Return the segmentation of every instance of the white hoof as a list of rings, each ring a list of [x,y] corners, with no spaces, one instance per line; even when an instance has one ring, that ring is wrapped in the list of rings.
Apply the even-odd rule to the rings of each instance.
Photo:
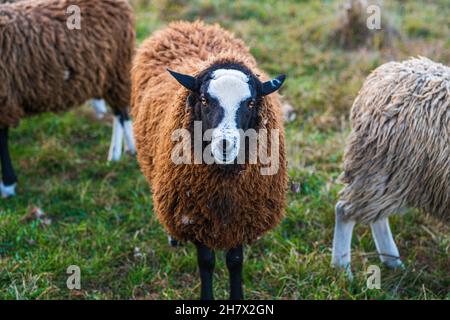
[[[96,113],[98,119],[100,119],[104,118],[104,117],[107,112],[106,104],[104,100],[102,99],[92,99],[91,102],[92,106],[94,109]]]
[[[180,246],[180,242],[177,240],[173,238],[169,235],[168,236],[168,241],[170,246],[173,247],[178,247]]]
[[[6,186],[2,183],[4,182],[0,182],[0,191],[2,198],[6,198],[15,196],[16,194],[15,190],[17,185],[16,183],[12,185],[8,186]]]
[[[392,269],[397,269],[404,270],[405,268],[404,264],[403,263],[400,259],[396,258],[392,259],[391,259],[383,261],[383,263],[387,268]]]

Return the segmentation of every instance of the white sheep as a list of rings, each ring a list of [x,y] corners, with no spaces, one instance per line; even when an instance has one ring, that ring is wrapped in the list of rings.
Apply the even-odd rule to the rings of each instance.
[[[416,208],[448,223],[450,216],[450,68],[422,57],[399,63],[395,62],[386,63],[374,71],[366,80],[354,103],[352,110],[352,131],[349,137],[344,158],[344,171],[342,180],[346,185],[340,194],[340,200],[336,206],[336,222],[334,234],[332,263],[339,268],[350,269],[352,231],[356,222],[370,223],[373,236],[381,261],[389,267],[394,268],[403,266],[389,226],[388,217],[393,214],[401,212],[406,208]]]

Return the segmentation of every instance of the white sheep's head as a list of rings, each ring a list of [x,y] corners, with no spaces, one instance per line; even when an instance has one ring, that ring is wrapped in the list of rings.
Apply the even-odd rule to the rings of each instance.
[[[214,65],[200,73],[197,77],[183,74],[168,70],[175,79],[186,88],[190,90],[188,104],[193,110],[195,121],[201,121],[203,130],[212,130],[211,137],[211,153],[218,163],[225,164],[233,164],[238,156],[241,145],[240,132],[257,128],[259,112],[262,97],[277,91],[282,85],[285,79],[285,74],[263,83],[247,68],[239,64],[233,63],[223,63]]]

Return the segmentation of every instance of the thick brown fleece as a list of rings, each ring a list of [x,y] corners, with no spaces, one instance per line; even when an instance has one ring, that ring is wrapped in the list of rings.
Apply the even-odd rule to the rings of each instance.
[[[215,165],[198,164],[184,165],[175,165],[171,159],[172,148],[176,144],[170,140],[174,129],[189,128],[193,117],[191,108],[186,105],[188,90],[179,85],[167,72],[166,68],[193,75],[197,75],[211,65],[218,62],[235,62],[245,65],[255,73],[267,79],[256,67],[256,62],[245,45],[230,33],[215,25],[206,25],[201,22],[177,22],[171,24],[165,29],[156,33],[144,42],[134,60],[132,72],[132,111],[139,163],[153,190],[154,207],[159,220],[173,237],[185,241],[198,241],[213,249],[228,249],[243,243],[252,242],[277,225],[284,214],[287,177],[284,144],[284,133],[279,96],[275,94],[265,97],[260,107],[259,128],[276,129],[280,130],[280,169],[275,175],[265,176],[260,174],[261,164],[247,165],[237,174],[226,174]]]
[[[132,10],[126,0],[37,0],[35,1],[20,1],[15,4],[0,4],[0,127],[17,126],[21,117],[46,112],[60,112],[82,104],[90,98],[104,98],[114,111],[123,111],[129,106],[130,92],[130,72],[135,43],[134,19]],[[66,23],[69,16],[66,11],[70,5],[78,5],[81,10],[81,30],[69,30]]]
[[[386,217],[407,207],[417,208],[429,213],[445,221],[449,221],[450,215],[450,68],[424,58],[407,60],[401,63],[393,62],[382,65],[369,76],[355,101],[352,111],[353,129],[349,138],[345,155],[343,182],[348,185],[341,192],[346,217],[364,222],[371,222],[382,217]]]

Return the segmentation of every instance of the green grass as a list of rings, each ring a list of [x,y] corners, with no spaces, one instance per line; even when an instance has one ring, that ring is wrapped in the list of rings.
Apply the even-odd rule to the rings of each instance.
[[[373,68],[386,61],[420,54],[444,63],[450,64],[450,47],[448,23],[449,10],[444,1],[407,1],[403,9],[393,0],[385,10],[402,36],[390,47],[379,50],[368,48],[346,51],[335,46],[329,41],[337,22],[336,3],[332,1],[266,1],[246,0],[230,2],[213,0],[175,1],[159,0],[137,8],[137,27],[139,42],[174,19],[204,19],[209,22],[218,22],[246,41],[262,67],[272,75],[286,72],[289,78],[281,93],[295,108],[296,120],[286,125],[290,181],[299,185],[299,193],[290,192],[286,217],[280,226],[252,246],[246,246],[244,274],[246,299],[450,299],[449,227],[415,211],[392,219],[392,228],[406,267],[406,271],[393,271],[381,268],[381,290],[367,290],[365,271],[370,264],[379,264],[369,228],[358,225],[353,240],[353,271],[356,278],[351,282],[330,267],[332,234],[334,223],[333,209],[340,186],[336,181],[341,171],[342,152],[349,129],[348,117],[351,104],[364,79]],[[12,155],[19,175],[18,196],[9,200],[0,199],[0,299],[7,299],[168,299],[197,298],[199,293],[195,248],[189,243],[177,249],[169,248],[165,235],[152,210],[151,192],[134,158],[127,156],[117,164],[105,163],[111,131],[110,119],[97,121],[87,106],[63,115],[43,115],[24,120],[11,134]],[[214,283],[216,298],[228,298],[227,273],[222,254],[218,254]],[[74,264],[80,266],[82,289],[78,292],[66,289],[66,268]],[[45,227],[37,221],[22,221],[32,207],[42,208],[53,223]]]

